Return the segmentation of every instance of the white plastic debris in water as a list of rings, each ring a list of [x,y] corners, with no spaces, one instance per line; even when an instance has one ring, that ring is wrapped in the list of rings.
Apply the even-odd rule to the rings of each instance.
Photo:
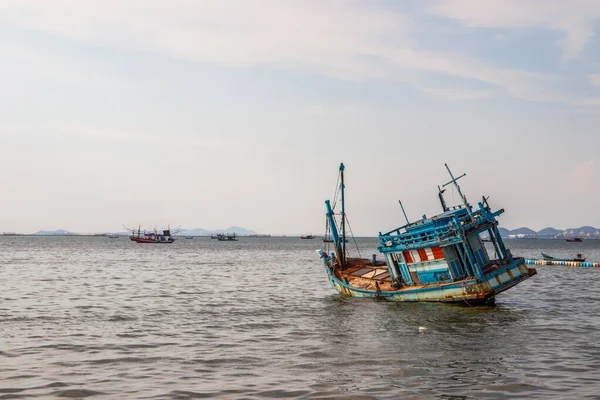
[[[419,327],[419,332],[424,332],[428,329],[426,327]]]

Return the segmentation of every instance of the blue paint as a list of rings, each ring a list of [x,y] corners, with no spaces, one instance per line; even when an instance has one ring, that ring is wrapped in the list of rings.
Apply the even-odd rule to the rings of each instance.
[[[446,165],[452,180],[445,185],[454,184],[461,198],[463,205],[449,207],[443,197],[443,191],[438,187],[443,213],[429,218],[425,215],[419,220],[378,235],[379,242],[378,251],[384,254],[387,265],[383,271],[387,270],[388,284],[381,278],[374,279],[375,275],[380,276],[387,275],[373,270],[382,268],[369,260],[351,259],[339,254],[342,249],[333,211],[330,204],[326,201],[327,216],[336,245],[338,259],[343,258],[344,262],[339,263],[332,257],[322,257],[335,288],[343,293],[361,297],[378,295],[400,301],[456,301],[493,298],[496,294],[511,287],[535,274],[535,269],[527,269],[524,258],[512,258],[510,250],[506,249],[497,229],[497,218],[504,210],[492,211],[485,198],[474,208],[468,203],[457,182],[464,174],[456,178]],[[488,233],[497,255],[492,262],[479,237],[484,232]],[[342,201],[342,217],[345,217],[345,207]],[[340,164],[340,175],[344,170],[344,165]],[[343,178],[341,188],[343,194],[344,184]]]

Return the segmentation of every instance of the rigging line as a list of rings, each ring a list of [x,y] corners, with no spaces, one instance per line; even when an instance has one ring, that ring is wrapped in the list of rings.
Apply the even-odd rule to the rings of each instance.
[[[331,234],[330,233],[330,225],[329,220],[326,216],[326,226],[325,239],[329,238]],[[326,254],[328,254],[329,256],[330,246],[329,242],[325,242],[325,246]]]
[[[358,253],[360,259],[361,258],[362,258],[356,239],[354,235],[348,218],[346,216],[346,221],[348,224],[349,231],[351,235]]]
[[[339,173],[337,178],[336,189],[334,193],[333,201],[333,205],[332,210],[334,210],[337,203],[337,198],[339,194],[340,190],[340,181],[341,173]]]

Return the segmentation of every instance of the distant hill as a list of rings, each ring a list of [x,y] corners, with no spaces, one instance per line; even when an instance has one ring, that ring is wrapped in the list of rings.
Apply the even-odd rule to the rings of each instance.
[[[529,228],[525,227],[520,227],[522,228],[515,229],[511,231],[510,230],[510,234],[515,235],[520,235],[531,236],[536,235],[536,232]]]
[[[501,236],[504,237],[509,237],[507,236],[511,233],[510,232],[508,229],[501,227],[499,227],[498,230]]]
[[[233,226],[226,229],[208,230],[201,228],[197,228],[189,230],[184,230],[179,232],[178,235],[202,236],[208,236],[213,234],[224,233],[234,233],[241,236],[248,235],[255,235],[256,233],[255,231],[235,226]]]
[[[75,233],[64,230],[61,230],[45,231],[42,230],[32,234],[35,235],[46,235],[44,236],[53,235],[78,235]]]
[[[537,232],[536,237],[541,238],[552,238],[559,237],[564,231],[552,228],[553,227],[549,227],[541,230]]]
[[[507,238],[515,237],[518,238],[530,238],[553,239],[562,239],[570,237],[579,236],[589,239],[600,239],[600,229],[589,226],[584,226],[579,228],[572,228],[561,230],[549,227],[541,230],[537,232],[531,229],[526,227],[510,230],[503,228],[499,228],[499,231],[502,237]]]

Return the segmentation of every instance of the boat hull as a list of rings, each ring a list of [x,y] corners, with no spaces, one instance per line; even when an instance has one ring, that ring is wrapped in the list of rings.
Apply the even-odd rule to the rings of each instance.
[[[460,303],[470,305],[493,304],[496,295],[512,287],[536,274],[536,270],[532,268],[527,268],[523,259],[518,259],[503,267],[485,275],[478,279],[471,279],[443,284],[408,287],[394,291],[380,291],[359,289],[340,280],[334,273],[331,266],[326,264],[326,268],[330,284],[342,294],[354,297],[373,297],[385,300],[403,302],[431,302]]]
[[[149,239],[137,238],[139,239],[135,239],[136,244],[137,243],[150,244],[168,244],[173,243],[174,240],[173,239],[165,240],[157,240]]]
[[[543,253],[541,253],[543,258],[545,261],[560,262],[584,262],[587,260],[584,258],[559,258],[550,256]]]

